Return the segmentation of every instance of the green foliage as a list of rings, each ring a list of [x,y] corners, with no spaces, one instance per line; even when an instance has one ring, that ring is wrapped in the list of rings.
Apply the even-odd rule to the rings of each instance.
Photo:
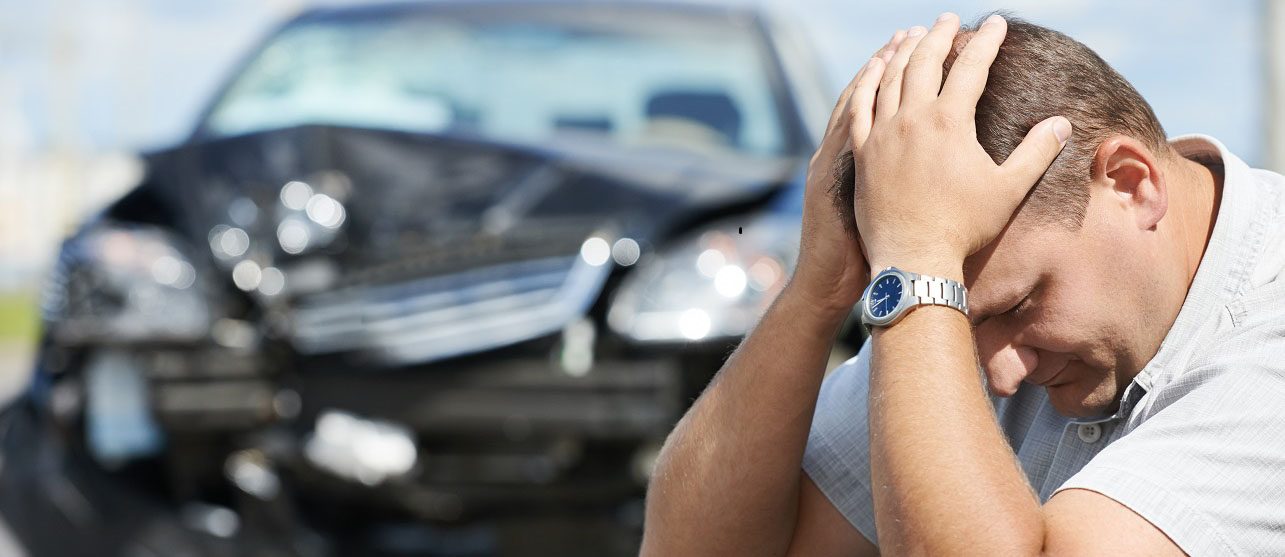
[[[0,341],[11,342],[23,342],[30,343],[34,342],[39,330],[39,313],[37,307],[37,299],[34,292],[25,291],[0,292]]]

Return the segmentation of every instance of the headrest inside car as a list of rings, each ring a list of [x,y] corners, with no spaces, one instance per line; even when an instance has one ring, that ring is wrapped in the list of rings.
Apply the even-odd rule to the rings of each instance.
[[[646,113],[649,119],[659,119],[676,118],[693,121],[713,129],[723,135],[729,145],[739,145],[742,120],[740,112],[732,98],[722,92],[666,91],[652,95],[646,106]]]

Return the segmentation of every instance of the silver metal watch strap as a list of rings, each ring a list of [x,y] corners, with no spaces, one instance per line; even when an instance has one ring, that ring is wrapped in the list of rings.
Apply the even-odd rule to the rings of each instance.
[[[954,308],[968,315],[967,289],[955,280],[912,273],[906,273],[911,275],[912,295],[922,304],[944,305]]]

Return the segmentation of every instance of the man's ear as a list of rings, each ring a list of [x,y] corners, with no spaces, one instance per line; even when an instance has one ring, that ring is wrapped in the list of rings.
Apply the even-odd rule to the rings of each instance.
[[[1157,156],[1151,149],[1132,137],[1117,135],[1102,142],[1095,153],[1093,173],[1095,183],[1106,189],[1127,213],[1132,215],[1137,226],[1144,230],[1152,230],[1167,212],[1168,194],[1164,176]]]

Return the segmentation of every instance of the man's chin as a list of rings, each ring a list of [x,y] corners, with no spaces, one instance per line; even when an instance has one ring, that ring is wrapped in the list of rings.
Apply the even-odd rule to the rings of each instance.
[[[1085,391],[1082,385],[1077,385],[1074,381],[1045,387],[1050,403],[1058,414],[1068,418],[1089,418],[1102,416],[1112,410],[1115,402],[1109,397],[1104,397],[1096,390]]]

